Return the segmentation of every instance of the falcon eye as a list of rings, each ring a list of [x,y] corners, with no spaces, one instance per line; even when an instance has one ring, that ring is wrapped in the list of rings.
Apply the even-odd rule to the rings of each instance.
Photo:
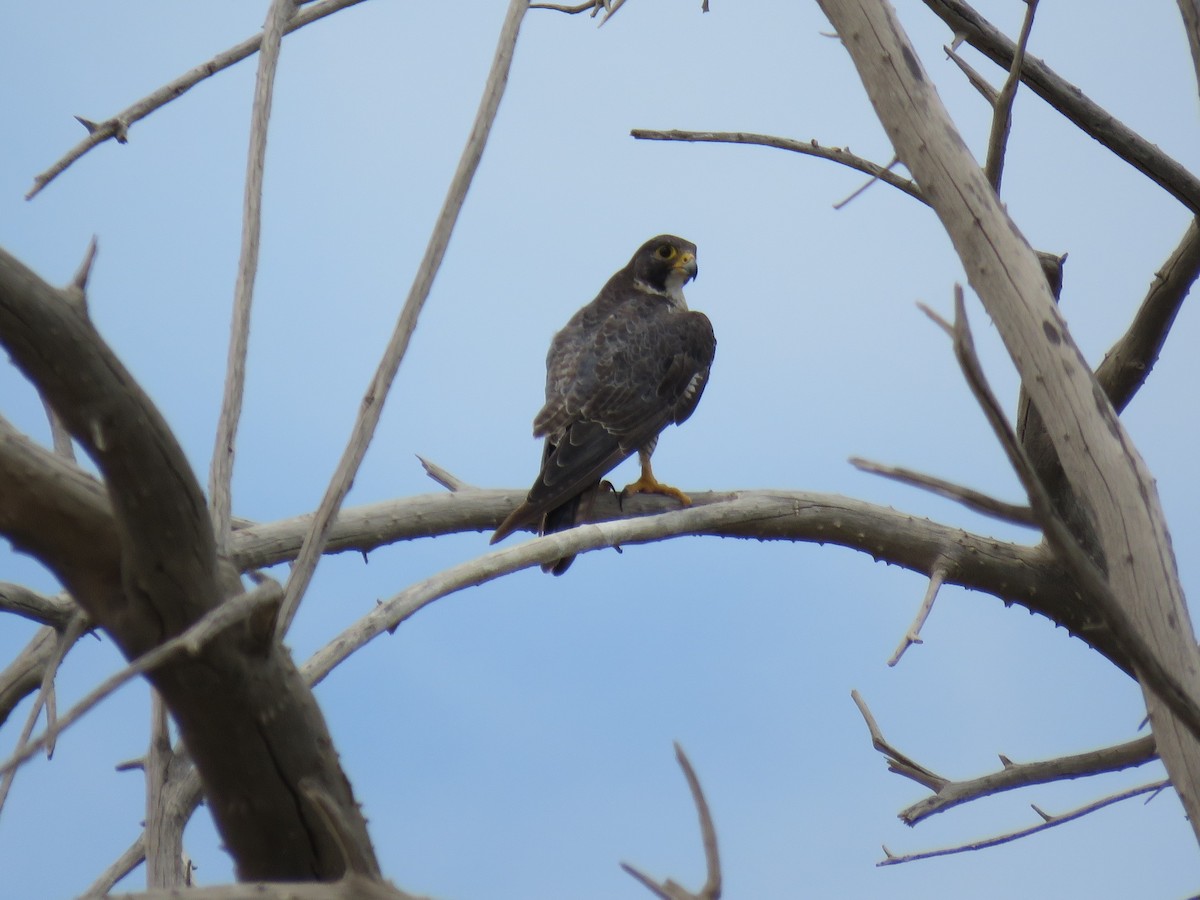
[[[675,249],[669,245],[659,245],[656,251],[656,254],[660,259],[667,260],[671,259],[676,253]]]

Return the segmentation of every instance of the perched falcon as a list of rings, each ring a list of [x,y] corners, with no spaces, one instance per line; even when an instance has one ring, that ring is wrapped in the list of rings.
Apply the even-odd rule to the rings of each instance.
[[[717,343],[707,316],[688,310],[681,288],[698,273],[695,244],[671,235],[660,235],[643,244],[625,267],[612,276],[595,299],[578,311],[553,339],[547,357],[546,402],[534,421],[534,437],[545,437],[541,471],[523,503],[501,523],[491,538],[493,544],[522,526],[538,523],[542,534],[568,529],[587,517],[579,514],[581,499],[593,492],[604,475],[635,452],[640,456],[641,476],[622,493],[658,493],[676,498],[685,506],[691,502],[685,493],[656,481],[649,462],[661,431],[670,423],[683,423],[695,410],[708,378]],[[561,575],[574,559],[568,556],[542,568]]]

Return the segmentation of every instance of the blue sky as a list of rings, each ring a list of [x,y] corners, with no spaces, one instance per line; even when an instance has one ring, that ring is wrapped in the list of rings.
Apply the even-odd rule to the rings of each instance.
[[[695,887],[704,876],[694,812],[670,744],[679,739],[694,762],[718,823],[728,897],[1179,897],[1197,889],[1196,845],[1175,796],[1133,801],[1025,841],[970,855],[877,869],[881,843],[897,852],[953,844],[1034,823],[1030,802],[1055,813],[1158,776],[1159,767],[990,799],[908,830],[894,815],[923,793],[885,769],[849,696],[859,689],[892,742],[939,773],[964,778],[993,769],[997,753],[1029,761],[1131,739],[1145,710],[1135,684],[1061,630],[987,596],[945,589],[917,647],[893,670],[884,665],[921,602],[924,579],[839,548],[693,538],[584,556],[559,580],[531,571],[442,600],[343,664],[317,691],[388,876],[404,888],[444,898],[635,898],[649,895],[616,867],[620,859]],[[526,488],[540,451],[530,435],[549,337],[649,235],[674,231],[699,245],[700,277],[686,292],[713,321],[719,344],[711,382],[695,417],[660,440],[655,472],[686,490],[774,488],[837,492],[1018,541],[1035,537],[852,469],[850,455],[909,466],[1016,500],[1020,490],[960,377],[945,337],[914,306],[947,310],[962,270],[931,211],[880,184],[839,212],[831,208],[865,179],[833,164],[768,148],[634,142],[631,127],[755,131],[843,146],[883,164],[893,155],[850,62],[815,4],[716,0],[632,0],[608,25],[540,10],[527,15],[496,127],[350,504],[435,491],[414,457],[419,453],[478,486]],[[271,521],[315,508],[405,295],[473,117],[506,4],[390,4],[375,0],[285,38],[268,150],[262,251],[234,493],[236,515]],[[0,243],[52,282],[68,281],[93,234],[101,245],[90,288],[93,320],[163,410],[204,482],[220,396],[238,242],[254,62],[221,73],[79,162],[31,203],[21,199],[35,176],[82,136],[73,114],[100,120],[259,29],[267,5],[224,2],[200,5],[39,3],[7,8],[0,34],[0,104],[8,124],[0,168]],[[1023,91],[1017,99],[1003,198],[1034,247],[1070,254],[1062,305],[1075,339],[1094,363],[1120,333],[1190,218],[1179,204]],[[46,898],[77,894],[136,837],[143,814],[140,777],[112,767],[145,751],[147,691],[131,685],[61,738],[56,756],[22,769],[0,820],[0,870],[11,896]],[[1192,170],[1200,170],[1195,78],[1176,7],[1168,3],[1095,6],[1074,0],[1040,8],[1030,50]],[[1194,466],[1197,316],[1185,305],[1161,361],[1124,417],[1162,492],[1186,592],[1196,592],[1200,497]],[[325,559],[288,641],[301,661],[355,619],[418,578],[484,552],[487,535],[471,534]],[[905,3],[899,14],[971,148],[982,154],[990,112],[940,50],[950,34],[920,3]],[[59,677],[60,710],[122,663],[109,641],[83,640]],[[8,364],[0,367],[2,414],[39,439],[47,433],[39,401]],[[202,809],[186,835],[201,884],[228,881],[232,869]],[[982,309],[970,307],[992,386],[1015,409],[1017,380]],[[1,549],[0,578],[55,589],[35,563]],[[977,8],[1012,35],[1024,5],[990,0]],[[34,629],[14,619],[0,628],[0,658],[11,659]],[[28,703],[0,731],[5,754],[15,740]],[[1000,73],[967,51],[996,84]]]

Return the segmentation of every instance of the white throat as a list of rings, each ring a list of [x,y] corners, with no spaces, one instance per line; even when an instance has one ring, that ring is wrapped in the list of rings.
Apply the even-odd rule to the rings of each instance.
[[[667,277],[665,290],[654,287],[639,279],[637,281],[638,286],[647,292],[667,297],[670,301],[673,307],[684,310],[688,308],[683,292],[683,286],[687,280],[687,274],[681,271],[672,271]]]

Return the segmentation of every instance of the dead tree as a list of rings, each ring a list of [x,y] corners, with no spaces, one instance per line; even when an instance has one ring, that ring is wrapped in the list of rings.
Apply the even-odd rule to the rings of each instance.
[[[929,576],[923,612],[896,654],[914,640],[941,584],[957,584],[994,595],[1059,623],[1139,682],[1154,735],[1098,752],[1004,769],[968,783],[945,779],[892,747],[858,698],[875,744],[893,769],[931,789],[931,796],[902,814],[911,822],[995,791],[1138,764],[1159,755],[1200,837],[1200,658],[1153,480],[1118,417],[1164,346],[1178,307],[1200,271],[1200,232],[1193,221],[1126,333],[1095,372],[1085,363],[1055,302],[1062,285],[1061,258],[1035,253],[999,201],[1012,97],[1023,84],[1198,214],[1200,180],[1084,97],[1024,50],[1037,3],[1030,0],[1023,35],[1012,42],[959,0],[926,0],[934,14],[1009,73],[1001,89],[987,93],[996,112],[988,156],[982,167],[969,154],[889,4],[877,0],[821,0],[910,179],[837,148],[772,136],[709,132],[634,132],[642,139],[760,143],[849,164],[933,207],[1022,377],[1020,422],[1009,424],[981,371],[959,291],[951,322],[929,311],[944,326],[962,370],[1026,491],[1028,506],[1008,504],[929,476],[870,463],[863,466],[954,498],[977,510],[1041,528],[1043,539],[1036,547],[1010,543],[835,495],[776,491],[690,492],[695,506],[681,511],[662,498],[598,499],[595,523],[484,554],[403,589],[297,667],[281,642],[322,554],[495,526],[519,501],[519,491],[475,489],[429,463],[429,474],[449,492],[342,509],[445,250],[504,90],[527,0],[511,0],[478,115],[429,245],[321,507],[311,516],[269,524],[234,517],[230,493],[260,221],[261,182],[276,57],[284,34],[352,4],[327,0],[300,7],[274,0],[263,32],[104,122],[85,122],[88,138],[35,180],[31,197],[99,142],[124,139],[129,126],[222,67],[261,50],[246,190],[244,231],[227,380],[207,497],[158,411],[93,327],[85,303],[91,253],[71,286],[55,288],[0,251],[0,343],[45,400],[55,428],[54,450],[40,446],[0,420],[0,533],[55,572],[64,593],[48,597],[18,585],[0,584],[0,609],[36,620],[45,627],[0,678],[0,716],[36,690],[40,699],[3,774],[0,803],[18,765],[123,680],[144,675],[161,698],[145,760],[148,812],[145,831],[93,886],[101,894],[145,858],[152,890],[185,884],[181,829],[204,796],[244,881],[331,882],[324,889],[290,885],[286,896],[405,896],[382,882],[365,824],[310,689],[359,648],[441,597],[527,567],[593,549],[699,534],[784,541],[820,541],[854,548]],[[33,727],[61,661],[82,633],[103,628],[130,661],[130,668],[33,740]],[[680,755],[700,816],[709,873],[700,895],[634,875],[663,897],[719,896],[721,879],[713,823],[691,767]],[[294,560],[288,584],[242,584],[258,567]],[[534,6],[613,16],[624,1]],[[1199,44],[1195,4],[1180,1],[1193,52]],[[72,440],[93,459],[102,477],[89,476],[71,457]],[[183,745],[171,747],[166,713],[178,726]],[[231,888],[205,891],[215,897],[251,896]]]

